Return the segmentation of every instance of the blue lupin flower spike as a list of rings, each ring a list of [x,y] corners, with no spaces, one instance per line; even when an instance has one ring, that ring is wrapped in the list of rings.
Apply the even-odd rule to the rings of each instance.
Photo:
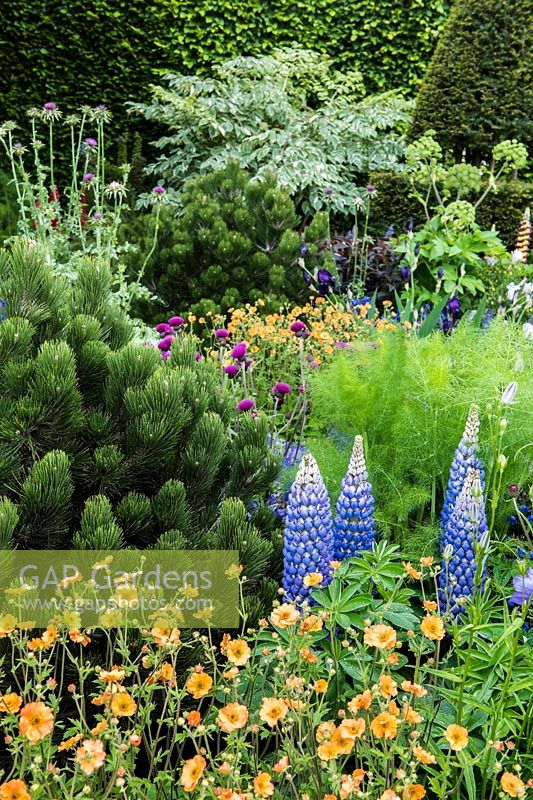
[[[373,516],[374,510],[374,502],[371,485],[368,481],[362,436],[356,436],[347,472],[341,484],[341,490],[336,507],[336,514],[334,524],[334,558],[339,561],[356,556],[359,551],[371,549],[375,539],[375,528]]]
[[[484,473],[481,461],[477,455],[478,450],[479,420],[479,407],[472,404],[467,418],[463,434],[454,455],[450,470],[448,483],[441,515],[440,525],[443,532],[463,487],[468,469],[472,467],[479,470],[482,488],[484,487]]]
[[[288,600],[300,602],[308,598],[309,591],[304,582],[305,576],[315,571],[323,576],[323,586],[329,582],[331,575],[330,563],[333,559],[333,539],[331,510],[328,494],[315,459],[311,454],[307,453],[303,456],[298,472],[289,492],[285,522],[283,587]]]
[[[442,569],[439,576],[439,603],[442,614],[448,611],[456,617],[464,607],[463,599],[473,595],[480,556],[479,549],[485,550],[488,540],[488,532],[480,470],[469,466],[462,490],[451,513],[447,519],[443,535],[443,558]],[[482,588],[485,578],[485,567],[484,562],[481,567],[480,583]]]

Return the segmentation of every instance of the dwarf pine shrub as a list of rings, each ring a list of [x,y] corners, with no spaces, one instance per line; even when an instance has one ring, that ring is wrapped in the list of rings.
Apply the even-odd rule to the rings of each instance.
[[[268,453],[265,420],[241,413],[237,419],[231,402],[221,389],[217,368],[197,357],[195,341],[184,334],[173,345],[171,358],[164,362],[158,349],[134,341],[130,319],[110,301],[110,276],[108,270],[89,258],[82,261],[75,284],[52,275],[43,251],[20,240],[0,254],[0,295],[5,301],[5,319],[0,325],[0,538],[1,547],[108,549],[128,548],[203,549],[239,549],[251,606],[259,613],[262,601],[273,597],[280,546],[273,541],[274,516],[263,503],[277,474],[276,460]]]

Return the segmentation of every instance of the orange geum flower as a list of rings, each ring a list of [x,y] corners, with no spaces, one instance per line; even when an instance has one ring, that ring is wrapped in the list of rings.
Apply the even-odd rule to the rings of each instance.
[[[285,717],[288,711],[288,707],[286,703],[283,699],[272,697],[262,698],[259,714],[260,719],[271,727],[273,727],[281,720]]]
[[[82,633],[77,629],[70,629],[68,633],[69,637],[72,642],[81,644],[84,647],[88,645],[91,641],[90,637]]]
[[[355,697],[349,701],[348,708],[352,713],[357,714],[358,711],[362,709],[366,710],[370,707],[372,700],[372,694],[370,690],[366,689],[360,694]]]
[[[402,800],[422,800],[426,795],[426,791],[424,787],[420,784],[409,784],[404,790],[402,796]]]
[[[9,714],[13,714],[19,711],[23,701],[21,697],[17,693],[11,692],[4,695],[0,695],[0,714],[4,713]]]
[[[201,721],[201,713],[197,710],[191,710],[186,717],[187,724],[191,727],[195,727],[199,725]]]
[[[83,733],[79,733],[67,739],[62,741],[58,746],[58,751],[62,751],[70,749],[78,743],[83,737]]]
[[[273,771],[277,773],[283,773],[288,769],[289,765],[289,761],[288,756],[284,755],[273,767]]]
[[[421,566],[425,567],[429,567],[433,565],[434,561],[434,560],[433,556],[428,556],[426,557],[422,557],[420,558],[420,562]]]
[[[399,657],[397,653],[389,653],[386,658],[386,663],[392,665],[397,665],[399,661]]]
[[[125,671],[122,667],[118,666],[113,666],[110,671],[101,670],[98,675],[99,680],[103,681],[105,683],[120,683],[125,677]]]
[[[457,724],[452,724],[447,727],[444,735],[451,749],[455,751],[463,750],[468,744],[468,733],[467,729]]]
[[[431,765],[436,763],[436,759],[434,755],[416,743],[413,747],[413,753],[416,759],[421,763],[427,765]]]
[[[302,635],[309,632],[316,632],[322,630],[323,626],[323,619],[317,615],[311,614],[303,619],[298,629],[298,634]]]
[[[422,577],[422,573],[414,568],[410,562],[402,562],[405,572],[408,575],[413,579],[418,580]]]
[[[322,694],[326,692],[329,684],[327,683],[329,682],[324,679],[319,679],[314,682],[313,687],[314,691],[318,694]]]
[[[316,738],[319,743],[327,739],[330,739],[335,731],[336,727],[334,721],[323,721],[317,726],[316,733]]]
[[[416,725],[421,723],[424,719],[419,713],[408,704],[404,704],[402,709],[405,720],[410,724]]]
[[[326,761],[331,760],[337,757],[340,752],[337,743],[331,740],[329,740],[321,743],[318,748],[317,753],[320,760]],[[353,739],[352,744],[353,746]]]
[[[188,693],[191,694],[194,699],[200,699],[206,696],[209,692],[213,683],[213,679],[206,672],[194,672],[187,681],[185,687]]]
[[[103,731],[107,729],[108,725],[107,721],[105,720],[100,720],[90,731],[91,735],[95,736],[99,736]]]
[[[361,769],[356,769],[349,775],[344,773],[341,778],[341,785],[340,796],[341,800],[346,800],[354,795],[359,791],[361,783],[365,775],[365,771]]]
[[[116,717],[122,717],[131,716],[137,711],[137,705],[131,696],[127,691],[121,691],[115,694],[114,694],[111,700],[111,712]]]
[[[397,736],[398,724],[397,719],[391,714],[387,712],[383,712],[372,720],[370,727],[374,736],[379,739],[385,738],[386,739],[393,739]]]
[[[255,794],[261,797],[270,797],[274,792],[274,784],[272,783],[271,776],[266,772],[260,772],[254,779],[253,785]]]
[[[401,800],[401,799],[393,789],[388,789],[380,796],[379,800]]]
[[[364,641],[365,644],[381,649],[393,650],[396,646],[397,640],[396,632],[392,627],[382,624],[378,624],[373,626],[365,628]]]
[[[505,771],[500,778],[500,784],[503,791],[512,798],[524,798],[526,791],[526,787],[522,780],[516,775],[508,771]]]
[[[27,790],[27,785],[23,780],[17,779],[13,779],[0,785],[0,800],[31,800],[30,794]]]
[[[322,574],[318,572],[312,572],[305,575],[303,579],[303,584],[307,587],[313,587],[320,586],[323,582],[324,579]]]
[[[349,731],[341,726],[334,731],[330,741],[336,745],[337,751],[338,754],[349,755],[353,749],[355,742],[355,738],[347,733]]]
[[[251,657],[252,652],[248,644],[244,640],[236,639],[229,642],[226,647],[226,657],[231,663],[237,666],[244,666]]]
[[[239,674],[239,670],[237,666],[234,666],[227,670],[222,673],[222,677],[226,680],[232,680],[236,678]]]
[[[184,762],[181,777],[181,784],[186,792],[192,792],[197,786],[203,774],[207,764],[206,760],[199,754]]]
[[[342,730],[344,736],[353,738],[354,739],[360,738],[364,733],[366,726],[365,720],[361,718],[345,718],[340,725],[338,730]]]
[[[54,715],[52,709],[40,701],[27,704],[21,710],[19,721],[19,726],[21,734],[32,744],[37,743],[43,739],[52,732],[54,725]]]
[[[172,628],[164,626],[157,626],[151,629],[151,634],[155,643],[159,646],[171,645],[176,646],[181,645],[180,630],[176,628]]]
[[[385,698],[392,697],[396,696],[398,693],[396,680],[395,682],[390,675],[381,675],[378,681],[381,693]]]
[[[437,610],[438,606],[437,601],[425,600],[423,602],[423,607],[425,611],[429,612],[433,612]]]
[[[427,695],[427,691],[422,685],[414,683],[407,680],[403,680],[401,686],[402,690],[406,692],[410,693],[417,697],[423,697]]]
[[[305,684],[305,680],[302,676],[291,675],[286,678],[285,683],[288,689],[296,691],[300,693],[302,692]]]
[[[300,613],[294,605],[288,603],[284,603],[273,610],[270,617],[270,620],[273,625],[280,628],[285,628],[294,625],[300,617]]]
[[[89,776],[91,775],[104,764],[106,755],[102,740],[94,740],[86,739],[77,750],[76,755],[76,759],[82,771]]]
[[[249,715],[247,707],[236,703],[231,703],[220,709],[217,718],[217,722],[222,731],[229,733],[242,728],[246,725]]]
[[[400,710],[395,700],[390,700],[387,707],[388,713],[393,715],[394,717],[398,717],[400,714]]]
[[[446,633],[443,621],[439,616],[433,615],[426,615],[420,625],[422,633],[429,639],[435,641],[443,639]]]
[[[306,662],[311,663],[315,663],[318,661],[318,657],[308,648],[302,648],[299,652],[302,657]]]

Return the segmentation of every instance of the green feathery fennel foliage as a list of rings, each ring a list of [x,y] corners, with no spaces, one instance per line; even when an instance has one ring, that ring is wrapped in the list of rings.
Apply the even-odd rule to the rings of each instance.
[[[481,416],[481,455],[487,471],[487,486],[491,485],[499,449],[499,416],[508,420],[502,443],[507,462],[496,510],[496,531],[505,532],[505,518],[511,511],[505,487],[512,483],[523,485],[530,481],[533,461],[533,352],[518,327],[498,319],[487,330],[478,330],[465,321],[450,338],[438,333],[423,339],[396,334],[385,335],[376,350],[363,343],[351,353],[344,353],[315,375],[312,384],[314,415],[313,428],[332,431],[334,438],[326,448],[318,437],[310,442],[328,486],[336,487],[348,463],[350,443],[339,434],[364,435],[370,478],[375,490],[377,518],[381,529],[413,551],[430,551],[438,532],[438,518],[452,457],[462,432],[470,404],[478,403]],[[511,381],[519,382],[515,402],[510,406],[500,407],[501,393]]]

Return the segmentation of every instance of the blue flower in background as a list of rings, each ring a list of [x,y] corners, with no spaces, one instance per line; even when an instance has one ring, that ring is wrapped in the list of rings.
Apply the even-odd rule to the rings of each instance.
[[[304,583],[305,576],[313,572],[322,574],[324,586],[329,582],[331,570],[330,563],[333,558],[333,538],[331,509],[328,494],[316,462],[311,454],[306,453],[303,457],[297,474],[289,492],[287,505],[283,555],[284,559],[283,588],[289,600],[301,602],[308,597],[309,590]]]
[[[0,298],[0,322],[3,321],[6,317],[6,310],[5,312],[6,306],[6,302],[4,298]]]
[[[529,568],[525,575],[518,575],[513,578],[513,583],[514,593],[509,599],[510,604],[521,605],[530,601],[533,595],[533,568]]]
[[[442,538],[443,550],[443,560],[442,569],[439,575],[439,602],[442,613],[449,611],[455,616],[461,613],[464,606],[464,600],[473,594],[478,554],[476,544],[485,547],[488,536],[484,499],[480,471],[469,465],[462,488],[453,509],[446,519]],[[481,584],[484,582],[485,569],[483,565]]]
[[[441,532],[445,530],[447,523],[462,490],[469,467],[477,469],[480,473],[482,488],[484,487],[484,473],[481,461],[478,457],[479,415],[479,409],[476,405],[472,405],[469,412],[462,437],[456,450],[451,465],[448,483],[440,520]]]
[[[337,561],[356,556],[359,551],[371,549],[375,539],[375,526],[373,517],[374,509],[374,500],[366,469],[363,440],[362,436],[356,436],[347,472],[341,484],[341,491],[337,502],[334,526],[334,556]]]

